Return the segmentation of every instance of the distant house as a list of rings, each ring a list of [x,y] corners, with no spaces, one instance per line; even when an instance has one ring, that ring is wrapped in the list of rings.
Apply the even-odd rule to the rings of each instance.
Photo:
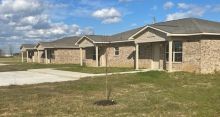
[[[40,42],[35,46],[36,50],[34,56],[38,59],[38,63],[44,63],[48,64],[50,63],[65,64],[69,63],[74,64],[79,64],[80,62],[79,51],[79,47],[73,44],[81,37],[74,36],[72,37],[67,37],[50,42]]]
[[[169,72],[176,71],[186,71],[204,73],[212,73],[215,71],[220,71],[220,23],[201,19],[193,18],[187,18],[176,20],[156,23],[113,35],[109,36],[97,35],[87,35],[80,37],[71,38],[58,40],[54,42],[42,43],[38,43],[36,47],[38,53],[42,52],[42,58],[46,58],[44,62],[49,63],[73,63],[78,64],[97,67],[102,67],[107,65],[113,67],[133,67],[137,69],[168,70]],[[48,54],[50,50],[54,51],[55,58],[52,62],[48,62],[48,56],[52,57]],[[44,54],[47,57],[43,57]],[[68,45],[64,44],[68,43]]]
[[[20,48],[21,52],[22,60],[23,63],[24,61],[24,57],[26,54],[26,61],[29,62],[35,62],[36,59],[33,58],[34,53],[35,49],[34,47],[36,46],[33,44],[22,44]]]

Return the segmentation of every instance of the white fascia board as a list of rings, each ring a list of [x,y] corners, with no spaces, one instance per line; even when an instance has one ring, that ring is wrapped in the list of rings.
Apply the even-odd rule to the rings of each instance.
[[[134,40],[126,40],[124,41],[118,41],[106,42],[95,42],[95,44],[99,44],[102,43],[106,44],[111,43],[117,43],[130,42],[134,42]]]
[[[191,36],[204,35],[213,35],[217,36],[220,35],[220,33],[195,33],[193,34],[169,34],[166,36]]]

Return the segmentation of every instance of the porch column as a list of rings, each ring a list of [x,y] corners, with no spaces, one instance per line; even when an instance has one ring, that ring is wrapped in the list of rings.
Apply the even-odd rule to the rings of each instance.
[[[48,63],[47,56],[47,49],[45,49],[45,63],[47,64]]]
[[[22,63],[24,62],[24,56],[23,51],[21,51]]]
[[[29,53],[27,49],[26,54],[26,59],[28,60],[26,60],[28,64]]]
[[[136,61],[135,65],[136,63],[135,67],[136,65],[136,70],[139,70],[139,44],[136,44],[136,50],[135,48],[136,53],[136,57],[134,58],[136,58],[135,63]]]
[[[81,47],[80,50],[80,65],[83,66],[83,52]]]
[[[99,53],[98,48],[98,46],[95,46],[96,56],[96,67],[100,67],[99,66],[98,53]]]
[[[173,56],[172,58],[173,54],[172,52],[173,48],[173,41],[171,40],[169,40],[169,60],[168,64],[169,62],[168,66],[169,64],[168,68],[168,72],[172,72],[172,60]]]
[[[38,63],[40,63],[40,53],[38,49],[37,53],[38,57]]]

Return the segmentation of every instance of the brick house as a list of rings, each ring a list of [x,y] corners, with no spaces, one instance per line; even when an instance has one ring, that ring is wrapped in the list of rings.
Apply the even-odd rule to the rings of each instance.
[[[22,62],[24,62],[24,57],[26,54],[26,61],[29,62],[35,62],[36,59],[33,58],[34,53],[35,49],[34,47],[36,46],[33,44],[22,44],[20,48],[21,52]]]
[[[49,42],[40,42],[35,46],[36,50],[34,53],[34,58],[36,58],[37,62],[39,63],[43,63],[50,64],[48,63],[65,64],[79,64],[80,62],[79,51],[79,47],[76,45],[73,44],[77,42],[76,41],[81,37],[74,36],[72,37],[67,37],[53,41]]]
[[[36,62],[47,63],[68,64],[68,63],[84,65],[96,67],[103,67],[107,65],[111,67],[132,67],[136,69],[168,70],[169,72],[176,71],[186,71],[202,73],[212,73],[216,71],[220,71],[220,23],[218,22],[209,21],[195,18],[187,18],[183,19],[161,22],[145,26],[109,36],[97,35],[87,35],[80,37],[69,37],[50,42],[43,42],[39,43],[33,48],[26,49],[34,52],[33,57]],[[22,52],[26,48],[21,48]]]
[[[215,71],[220,71],[220,23],[200,19],[192,18],[186,18],[184,19],[174,20],[172,21],[162,22],[142,27],[110,36],[90,35],[84,36],[79,39],[76,43],[80,48],[80,50],[85,50],[84,55],[82,51],[80,53],[80,63],[81,65],[85,64],[91,66],[106,66],[106,57],[109,66],[114,67],[134,67],[137,69],[142,69],[140,68],[157,70],[159,69],[171,71],[186,71],[204,73],[212,73]]]

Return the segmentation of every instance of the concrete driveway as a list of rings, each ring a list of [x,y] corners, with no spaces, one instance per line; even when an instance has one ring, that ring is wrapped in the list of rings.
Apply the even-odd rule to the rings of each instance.
[[[0,72],[0,86],[18,85],[31,84],[45,83],[50,82],[57,82],[68,81],[72,81],[77,80],[84,77],[88,77],[95,76],[95,74],[91,74],[75,72],[62,71],[58,70],[48,69],[37,69],[33,70],[23,71],[3,72]]]
[[[9,65],[7,64],[6,64],[0,63],[0,66]]]

